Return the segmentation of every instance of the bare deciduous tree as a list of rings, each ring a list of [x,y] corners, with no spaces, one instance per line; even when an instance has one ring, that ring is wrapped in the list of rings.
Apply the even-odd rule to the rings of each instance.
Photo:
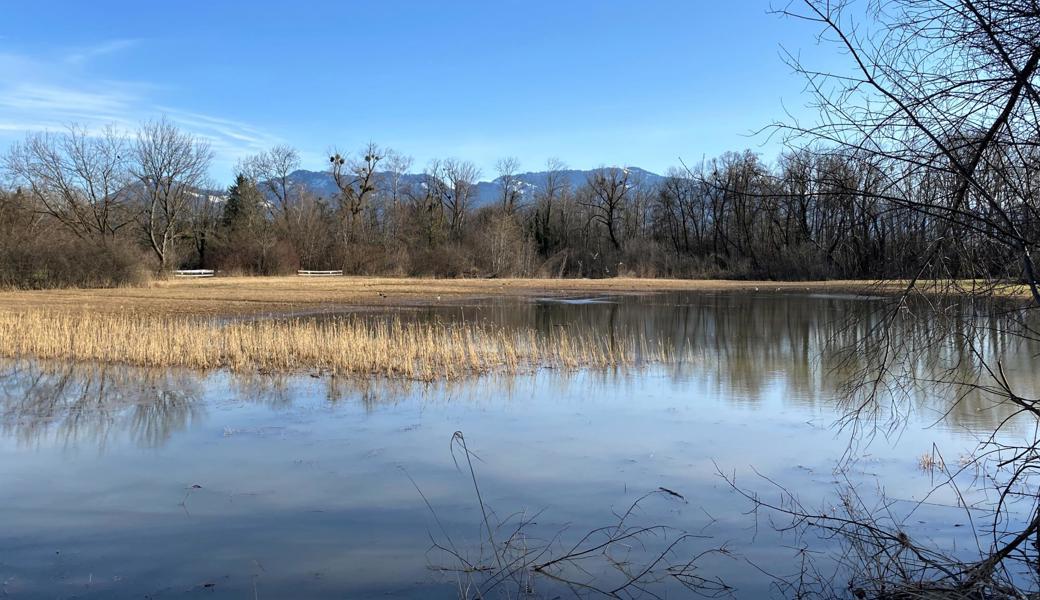
[[[497,161],[495,167],[498,175],[497,182],[501,189],[501,208],[507,214],[514,214],[522,194],[522,184],[517,177],[520,163],[518,159],[514,157],[506,157]]]
[[[271,197],[282,217],[287,222],[291,221],[290,212],[297,200],[291,176],[296,171],[300,169],[300,159],[297,150],[287,145],[278,145],[266,151],[246,159],[239,167],[239,172],[244,173]]]
[[[384,163],[386,168],[387,180],[387,192],[394,204],[399,203],[403,195],[402,185],[403,177],[407,174],[413,163],[413,158],[395,151],[387,149],[384,153]]]
[[[185,233],[187,210],[199,194],[203,194],[212,154],[208,145],[192,134],[183,131],[165,119],[145,123],[138,132],[134,149],[134,167],[145,210],[144,227],[148,244],[158,260],[160,269],[165,270],[170,267],[174,242]]]
[[[476,192],[476,184],[481,172],[473,163],[453,158],[441,160],[435,158],[427,169],[428,184],[434,186],[434,191],[447,214],[449,234],[456,239],[461,238],[464,225],[472,200]]]
[[[1040,63],[1040,12],[1035,3],[1006,0],[892,0],[858,15],[849,3],[806,0],[781,12],[817,24],[851,59],[852,73],[826,73],[806,67],[794,56],[789,56],[790,65],[805,76],[821,116],[817,125],[783,124],[793,142],[810,141],[848,149],[884,161],[885,175],[874,195],[909,210],[926,214],[944,223],[942,230],[931,242],[926,263],[933,264],[957,233],[984,238],[1005,246],[1018,258],[1022,275],[1040,305],[1037,268],[1033,256],[1040,241],[1035,223],[1040,215],[1040,194],[1034,174],[1040,158],[1036,149],[1040,136],[1038,72]],[[902,192],[935,177],[947,182],[933,199]]]
[[[1040,400],[1027,396],[1001,363],[1003,348],[994,347],[993,332],[1036,340],[1037,332],[1031,310],[1040,306],[1040,292],[1034,255],[1040,242],[1040,190],[1036,175],[1040,159],[1040,7],[1036,2],[1009,0],[893,0],[863,3],[804,0],[787,5],[781,13],[819,26],[821,39],[834,44],[850,61],[848,72],[821,72],[789,56],[790,64],[806,78],[820,117],[815,124],[781,123],[791,142],[811,149],[828,148],[812,167],[803,159],[792,171],[818,170],[812,187],[799,175],[790,194],[800,206],[794,218],[809,230],[805,199],[809,186],[824,205],[819,216],[835,224],[841,240],[826,252],[834,258],[845,245],[883,237],[880,214],[891,210],[925,242],[901,296],[887,313],[845,344],[846,368],[857,373],[850,387],[844,423],[856,433],[876,427],[880,414],[905,415],[906,390],[919,385],[950,400],[952,413],[971,391],[1013,416],[1001,419],[965,463],[977,473],[971,486],[992,486],[994,502],[987,504],[990,526],[975,526],[976,542],[969,554],[907,536],[884,504],[875,509],[846,501],[843,514],[823,515],[800,505],[789,492],[769,508],[792,516],[796,527],[815,527],[842,537],[855,554],[856,597],[1028,598],[1036,596],[1040,566],[1040,497],[1038,493]],[[1025,306],[1003,306],[992,301],[993,287],[1010,278],[1026,283],[1033,299]],[[944,361],[926,350],[942,343],[967,349],[971,364],[943,368]],[[954,470],[943,467],[943,486],[949,486],[972,521],[980,513],[963,501]],[[924,314],[929,325],[919,339],[907,340],[900,330]],[[808,235],[819,247],[831,246],[825,236]],[[918,374],[930,368],[945,373],[922,380]],[[925,290],[927,300],[913,304],[913,296]],[[854,162],[832,163],[837,155]],[[1020,431],[1006,431],[1016,420]]]
[[[620,167],[599,168],[589,176],[587,184],[589,193],[582,198],[581,204],[591,211],[590,219],[606,228],[609,239],[615,250],[622,250],[621,228],[623,216],[629,197],[629,169]]]
[[[23,187],[40,208],[80,238],[96,238],[103,242],[113,237],[135,218],[135,212],[128,203],[132,175],[129,168],[127,139],[110,126],[95,135],[74,124],[61,134],[41,133],[28,136],[24,142],[15,145],[6,157],[5,166],[17,184]]]
[[[364,211],[368,209],[370,201],[377,191],[376,180],[378,164],[384,159],[381,149],[375,143],[369,143],[358,158],[352,159],[341,156],[338,152],[330,156],[330,172],[339,191],[337,198],[341,215],[345,221],[344,238],[348,243],[358,241]]]
[[[558,215],[553,211],[569,192],[569,182],[565,179],[563,171],[568,167],[561,159],[553,157],[546,160],[544,184],[537,194],[537,206],[535,212],[535,236],[543,255],[555,250],[559,242],[558,233],[553,228],[553,220]]]

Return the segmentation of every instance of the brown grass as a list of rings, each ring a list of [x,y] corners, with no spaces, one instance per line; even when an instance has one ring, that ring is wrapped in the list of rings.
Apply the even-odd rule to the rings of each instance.
[[[441,279],[350,277],[325,278],[276,277],[220,277],[208,279],[175,279],[153,282],[147,286],[110,289],[76,289],[29,291],[0,291],[0,312],[20,311],[29,309],[76,310],[110,313],[128,311],[160,315],[242,315],[302,313],[363,307],[384,307],[449,303],[481,297],[523,297],[645,293],[665,291],[822,292],[857,292],[870,290],[871,283],[859,281],[801,282],[762,282],[748,281],[641,279],[625,278],[592,280],[560,279]]]
[[[538,336],[532,331],[506,332],[479,325],[374,325],[351,319],[322,322],[295,320],[220,323],[215,317],[290,316],[379,308],[456,303],[463,300],[488,297],[578,296],[632,294],[668,291],[760,293],[884,293],[900,290],[900,281],[881,284],[859,281],[800,282],[640,279],[562,280],[530,279],[481,280],[350,277],[313,279],[296,277],[233,277],[225,278],[159,281],[142,287],[32,291],[0,291],[0,356],[99,361],[139,365],[274,371],[316,369],[348,374],[376,374],[423,379],[452,378],[466,374],[501,370],[513,372],[537,366],[590,367],[628,364],[638,348],[608,346],[602,339]],[[931,283],[939,293],[969,293],[972,282]],[[996,295],[1014,297],[1026,293],[1019,285],[996,288]],[[647,355],[648,360],[659,360],[664,350],[655,348]]]
[[[271,372],[313,370],[353,376],[386,376],[425,380],[449,379],[489,372],[514,373],[541,367],[573,368],[625,366],[639,360],[666,360],[664,348],[650,349],[633,342],[618,344],[564,334],[543,337],[530,330],[516,332],[475,325],[443,325],[364,322],[358,319],[314,320],[267,320],[222,322],[197,317],[31,311],[0,314],[0,356],[99,362],[154,367],[225,368],[235,371]]]

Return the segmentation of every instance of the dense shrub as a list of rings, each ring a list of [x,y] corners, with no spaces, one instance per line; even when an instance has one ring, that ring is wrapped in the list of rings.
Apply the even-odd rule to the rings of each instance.
[[[77,239],[56,239],[52,236],[48,239],[23,240],[19,243],[0,246],[0,286],[22,288],[89,287],[111,287],[142,284],[149,279],[149,269],[140,250],[125,242],[113,241],[103,244],[92,241]]]

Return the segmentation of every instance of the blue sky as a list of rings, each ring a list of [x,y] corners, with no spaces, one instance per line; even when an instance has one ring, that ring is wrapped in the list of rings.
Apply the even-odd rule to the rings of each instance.
[[[299,148],[306,168],[322,170],[328,149],[355,150],[370,140],[414,157],[417,170],[433,157],[458,157],[474,161],[490,179],[496,159],[517,156],[524,170],[539,170],[549,156],[559,157],[576,169],[625,163],[661,172],[681,158],[693,162],[725,151],[752,148],[772,160],[779,147],[749,133],[791,112],[804,112],[803,81],[779,60],[780,46],[820,61],[829,60],[806,25],[769,14],[768,1],[469,1],[294,2],[281,6],[274,2],[191,1],[173,2],[36,2],[4,0],[0,7],[0,145],[4,146],[35,129],[58,129],[70,121],[93,128],[110,122],[129,129],[146,119],[163,115],[209,140],[216,152],[213,180],[225,184],[237,159],[281,142]]]

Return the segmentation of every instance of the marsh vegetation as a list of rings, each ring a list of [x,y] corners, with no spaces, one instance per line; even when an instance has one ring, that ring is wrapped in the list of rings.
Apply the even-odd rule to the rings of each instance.
[[[30,311],[0,316],[0,357],[77,361],[152,367],[181,367],[262,372],[312,372],[343,376],[386,376],[420,380],[449,379],[492,372],[514,374],[540,368],[592,369],[629,366],[636,362],[659,362],[672,359],[667,349],[639,339],[616,339],[590,332],[578,336],[564,331],[540,335],[534,330],[505,330],[480,323],[403,323],[399,320],[373,322],[351,317],[270,319],[231,321],[193,317],[160,317],[134,314],[108,315]]]
[[[852,563],[828,560],[843,550],[838,540],[772,530],[778,519],[763,509],[756,529],[752,507],[718,475],[721,471],[765,501],[777,498],[776,489],[754,471],[794,489],[804,507],[839,507],[845,487],[835,485],[834,464],[849,448],[830,426],[845,413],[843,382],[872,363],[867,353],[843,357],[837,350],[868,338],[884,320],[886,301],[836,294],[773,293],[763,294],[694,292],[573,299],[499,298],[370,311],[348,317],[362,332],[397,326],[406,331],[447,331],[474,326],[510,336],[612,337],[621,348],[662,347],[661,361],[623,368],[498,370],[482,375],[425,381],[383,376],[310,376],[311,372],[169,368],[32,359],[4,360],[0,384],[0,478],[16,484],[0,488],[0,505],[11,518],[0,536],[0,578],[11,596],[131,597],[193,590],[221,596],[385,597],[440,598],[509,596],[528,583],[535,598],[566,592],[565,582],[608,591],[677,594],[692,587],[754,599],[776,593],[778,582],[748,562],[777,575],[796,572],[809,551],[818,571],[844,583],[854,572]],[[846,466],[841,477],[866,500],[877,501],[882,487],[889,489],[888,512],[915,547],[931,539],[961,560],[972,558],[975,538],[951,490],[934,489],[942,474],[921,469],[921,455],[944,456],[976,520],[988,515],[986,486],[972,487],[974,470],[956,471],[981,436],[1001,425],[1000,440],[1021,439],[1030,423],[988,400],[984,390],[963,390],[957,402],[937,386],[915,386],[876,413],[879,424],[899,419],[899,434],[871,445],[869,457]],[[913,372],[928,379],[972,380],[983,365],[967,346],[927,344],[938,327],[951,341],[976,333],[969,308],[943,322],[908,318],[891,331],[893,345],[917,349]],[[1001,321],[991,321],[986,342],[1027,394],[1040,394],[1040,382],[1031,366],[1036,344],[1007,334]],[[118,326],[120,316],[96,316],[95,325]],[[451,447],[455,431],[464,431],[466,448]],[[315,327],[338,319],[326,314],[306,321]],[[1008,513],[1016,524],[1029,515],[1017,508]],[[249,328],[255,321],[235,319],[227,323]],[[152,316],[157,324],[185,319]]]

